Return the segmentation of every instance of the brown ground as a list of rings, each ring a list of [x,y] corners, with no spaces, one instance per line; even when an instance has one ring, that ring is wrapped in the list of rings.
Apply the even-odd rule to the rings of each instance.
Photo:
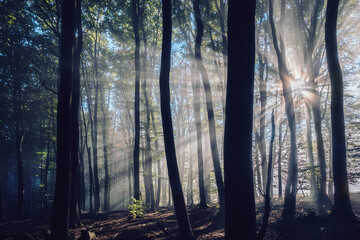
[[[85,228],[96,234],[96,239],[115,239],[113,240],[128,239],[134,240],[141,239],[178,239],[176,219],[173,210],[164,208],[157,212],[153,212],[147,213],[141,220],[131,220],[126,212],[99,213],[96,217],[91,217],[86,214],[82,216],[84,227],[71,230],[71,232],[76,238],[80,237],[81,230]],[[360,225],[339,224],[330,217],[326,216],[318,216],[312,209],[310,204],[304,198],[300,198],[297,203],[297,215],[296,220],[289,222],[285,222],[280,219],[282,207],[280,203],[274,202],[273,208],[270,217],[268,229],[265,239],[273,239],[296,240],[304,239],[308,240],[315,239],[329,240],[354,239],[360,239]],[[224,239],[224,230],[222,226],[214,221],[217,210],[215,206],[205,210],[199,210],[194,207],[189,208],[189,214],[194,233],[197,239]],[[0,223],[0,239],[32,239],[24,237],[24,232],[35,238],[39,231],[50,227],[50,218],[43,218],[41,219],[29,219],[18,221],[8,221],[4,223]],[[360,193],[352,195],[353,202],[352,205],[355,213],[360,217]],[[261,224],[263,207],[257,206],[257,216],[258,228]]]

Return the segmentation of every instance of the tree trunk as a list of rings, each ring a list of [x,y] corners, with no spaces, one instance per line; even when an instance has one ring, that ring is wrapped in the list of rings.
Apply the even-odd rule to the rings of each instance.
[[[228,9],[229,13],[228,18],[229,48],[227,94],[226,98],[224,148],[225,197],[225,239],[256,239],[256,228],[255,207],[253,177],[252,156],[253,101],[254,81],[255,45],[255,1],[247,1],[243,2],[230,0]],[[236,196],[242,196],[240,199]]]
[[[17,73],[15,73],[13,79],[13,106],[15,126],[15,141],[16,163],[17,167],[18,185],[18,194],[17,205],[16,218],[24,218],[24,180],[22,152],[22,145],[24,134],[23,122],[22,115],[22,110],[21,103],[22,105],[21,94],[21,81]],[[18,57],[15,52],[14,56],[15,65],[18,66],[20,61],[19,57]],[[15,66],[14,72],[18,70]]]
[[[139,157],[140,135],[140,59],[139,54],[140,48],[139,27],[138,4],[138,0],[131,0],[132,17],[132,21],[133,29],[135,37],[135,99],[134,103],[135,121],[135,126],[134,149],[133,160],[134,168],[134,198],[139,200],[140,198],[139,163]]]
[[[105,104],[105,99],[103,86],[101,86],[102,104],[101,103],[102,112],[103,120],[102,118],[103,138],[103,144],[104,164],[104,170],[105,174],[104,181],[104,211],[109,211],[110,207],[110,179],[108,166],[109,166],[108,152],[107,133],[107,116],[108,108]]]
[[[169,82],[170,68],[171,46],[172,25],[171,16],[171,0],[164,0],[162,4],[163,16],[163,31],[162,50],[161,59],[160,82],[161,111],[163,128],[165,148],[168,170],[169,179],[172,191],[173,198],[177,220],[178,222],[180,233],[180,239],[195,239],[193,234],[191,228],[186,210],[184,198],[177,164],[175,147],[171,115],[170,100],[170,91]]]
[[[278,144],[279,142],[278,159],[278,198],[281,199],[282,199],[282,165],[281,161],[282,157],[282,125],[283,123],[281,119],[280,118],[279,131],[279,139]]]
[[[332,137],[333,174],[334,178],[334,186],[335,190],[334,197],[334,205],[331,214],[341,221],[354,221],[355,217],[353,213],[350,201],[347,175],[346,154],[345,131],[343,100],[343,79],[338,57],[336,28],[339,0],[329,0],[327,4],[326,14],[325,33],[326,53],[331,83],[331,115]]]
[[[306,126],[307,146],[309,162],[310,168],[309,166],[310,174],[310,196],[315,200],[318,194],[318,189],[315,177],[316,169],[314,163],[313,147],[312,143],[312,139],[311,120],[311,116],[310,107],[308,102],[306,102],[306,105],[304,110],[306,114]]]
[[[93,152],[94,170],[94,193],[95,211],[99,211],[101,206],[100,203],[100,190],[98,172],[98,153],[97,155],[98,147],[98,116],[97,111],[98,113],[98,107],[99,89],[100,85],[98,77],[98,53],[99,51],[97,45],[98,37],[100,42],[100,36],[99,38],[98,33],[96,29],[95,46],[95,50],[94,48],[95,55],[94,59],[95,63],[94,65],[95,71],[94,77],[95,81],[95,91],[94,112],[93,120],[92,133],[92,148]]]
[[[330,151],[329,152],[329,173],[328,190],[328,196],[332,198],[334,197],[334,190],[333,175],[332,168],[333,170],[332,161],[333,161],[332,154],[332,139],[331,134],[332,136],[331,129],[329,129],[330,134],[329,141],[330,142],[329,147]]]
[[[81,16],[81,0],[78,0],[76,5],[75,14],[76,28],[78,36],[74,52],[73,59],[73,86],[71,108],[71,172],[70,204],[69,221],[69,225],[72,229],[77,226],[81,226],[79,207],[79,201],[80,193],[79,184],[80,180],[79,175],[79,164],[80,166],[79,157],[79,117],[80,95],[80,57],[82,49],[82,39]]]
[[[273,4],[274,0],[269,0],[269,18],[272,31],[273,42],[277,57],[279,73],[283,88],[283,93],[285,101],[285,110],[287,117],[289,125],[290,135],[290,156],[288,168],[288,177],[286,182],[285,191],[285,195],[284,208],[281,216],[285,219],[295,219],[296,198],[297,190],[298,168],[297,157],[296,132],[296,125],[292,94],[291,83],[291,78],[288,71],[286,64],[285,53],[285,47],[284,42],[280,33],[280,42],[281,52],[278,45],[278,41],[273,17]],[[283,0],[281,2],[281,8],[280,31],[282,34],[282,24],[284,20],[286,2]]]
[[[73,55],[75,28],[75,8],[77,1],[75,0],[63,1],[62,12],[62,18],[60,47],[60,81],[58,99],[57,132],[57,162],[56,179],[53,210],[51,226],[51,239],[60,240],[70,239],[69,230],[69,205],[70,183],[70,177],[71,141],[71,102],[73,73],[72,69],[73,65]]]
[[[215,174],[215,178],[217,186],[218,192],[218,197],[220,205],[220,213],[223,213],[224,209],[224,186],[221,169],[218,151],[217,142],[215,121],[215,117],[213,107],[211,88],[207,72],[203,64],[201,54],[201,45],[203,34],[203,22],[201,18],[200,5],[200,0],[195,0],[193,4],[196,23],[196,31],[195,48],[195,52],[196,66],[202,77],[206,100],[206,105],[207,109],[209,126],[210,144],[213,162]]]
[[[150,209],[153,210],[155,209],[155,203],[154,190],[152,174],[152,152],[151,148],[150,127],[150,106],[149,99],[147,91],[147,42],[146,33],[144,29],[143,22],[143,14],[141,14],[140,19],[141,19],[140,24],[142,30],[144,46],[143,61],[143,74],[142,87],[144,96],[146,112],[146,117],[145,134],[146,144],[145,149],[146,147],[145,154],[145,168],[147,175],[147,179],[149,187],[149,193],[150,197],[149,201],[150,205]]]
[[[194,79],[192,81],[193,99],[194,117],[196,128],[197,149],[198,165],[198,174],[199,192],[199,196],[200,200],[199,207],[200,209],[204,209],[207,208],[204,179],[204,164],[203,160],[202,141],[202,133],[200,105],[201,105],[200,98],[200,86],[199,82],[198,73],[194,71],[192,74]]]
[[[269,159],[267,171],[268,171],[267,175],[268,177],[266,187],[266,192],[264,197],[265,199],[265,207],[262,225],[260,231],[259,229],[258,238],[256,239],[260,240],[264,239],[266,232],[267,227],[271,209],[271,203],[270,188],[272,180],[272,175],[273,149],[274,142],[275,136],[275,127],[274,112],[272,112],[271,121],[272,128],[272,132],[269,149]]]
[[[89,211],[90,215],[93,214],[94,210],[93,202],[94,188],[94,182],[92,166],[91,161],[91,149],[88,145],[87,137],[88,133],[87,127],[85,119],[85,115],[83,109],[82,110],[83,119],[85,131],[85,147],[87,151],[88,158],[89,176]],[[90,120],[91,122],[91,119]]]

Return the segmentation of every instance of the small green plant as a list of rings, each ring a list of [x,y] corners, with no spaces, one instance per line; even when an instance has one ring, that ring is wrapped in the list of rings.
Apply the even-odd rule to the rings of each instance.
[[[145,208],[141,199],[140,200],[134,199],[136,198],[131,197],[131,202],[133,203],[129,205],[129,214],[132,219],[138,219],[143,217],[145,212]]]

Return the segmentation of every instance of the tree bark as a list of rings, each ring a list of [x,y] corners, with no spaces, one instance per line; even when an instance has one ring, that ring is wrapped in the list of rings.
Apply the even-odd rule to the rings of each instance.
[[[73,65],[73,55],[75,28],[75,9],[77,2],[76,0],[63,1],[62,12],[62,19],[60,47],[60,81],[58,99],[57,132],[57,163],[56,178],[53,210],[51,226],[51,238],[57,240],[70,239],[69,230],[69,204],[70,182],[70,176],[71,142],[71,99],[73,84],[73,73],[72,69]]]
[[[170,99],[170,91],[169,82],[170,68],[171,46],[172,25],[171,16],[171,0],[163,0],[162,6],[163,14],[163,34],[161,60],[160,81],[161,111],[163,128],[165,148],[168,170],[169,179],[172,191],[173,198],[177,220],[178,222],[180,233],[180,239],[195,239],[193,234],[191,228],[186,210],[184,198],[177,164],[172,122],[171,116]]]
[[[229,42],[228,75],[225,118],[224,153],[225,195],[225,239],[256,239],[256,228],[255,207],[253,177],[252,156],[253,101],[254,81],[255,47],[255,1],[247,1],[243,2],[230,0],[228,8],[228,26]]]
[[[355,216],[352,210],[349,194],[346,159],[345,125],[344,121],[343,92],[343,79],[338,56],[336,29],[339,1],[340,0],[329,0],[327,4],[325,30],[325,38],[328,67],[331,83],[331,115],[332,137],[333,174],[334,178],[334,205],[332,211],[332,215],[336,217],[338,220],[345,221],[355,221]]]
[[[80,180],[79,176],[79,168],[80,164],[79,159],[79,117],[80,95],[80,56],[81,54],[83,41],[82,40],[81,15],[81,0],[77,0],[75,12],[76,16],[75,17],[76,24],[75,26],[77,33],[78,37],[77,39],[73,57],[73,83],[71,109],[71,121],[72,119],[71,128],[71,176],[70,201],[69,224],[70,227],[73,228],[77,226],[81,226],[79,206],[79,201],[80,193],[79,184]]]

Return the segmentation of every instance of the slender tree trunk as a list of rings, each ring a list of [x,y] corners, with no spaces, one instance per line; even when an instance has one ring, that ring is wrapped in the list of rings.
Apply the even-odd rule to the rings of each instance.
[[[278,144],[279,142],[278,159],[278,198],[281,199],[282,199],[282,160],[281,162],[282,156],[282,143],[281,145],[282,139],[282,127],[283,123],[281,119],[280,118],[279,129],[279,139]]]
[[[80,211],[84,211],[85,210],[86,200],[86,193],[85,182],[84,163],[84,159],[85,147],[83,134],[83,130],[81,122],[81,116],[79,116],[80,126],[79,125],[80,133],[79,131],[80,137],[80,148],[79,157],[80,161],[79,172],[79,196],[79,207]],[[80,106],[82,105],[80,102]]]
[[[0,222],[3,222],[5,219],[4,211],[3,200],[3,195],[2,186],[2,182],[0,179]]]
[[[147,89],[147,42],[146,33],[144,29],[143,22],[143,17],[142,14],[140,18],[141,18],[140,25],[142,30],[143,36],[144,45],[143,62],[143,74],[142,87],[144,96],[146,112],[146,121],[145,132],[146,144],[145,149],[146,147],[145,156],[145,167],[147,175],[147,180],[149,187],[149,194],[150,200],[149,198],[150,208],[151,210],[155,209],[155,203],[154,190],[152,174],[152,152],[151,148],[150,127],[150,106],[148,94]]]
[[[266,163],[267,163],[265,136],[265,122],[266,116],[267,94],[267,81],[264,76],[265,68],[265,62],[263,59],[262,55],[258,52],[259,72],[259,77],[260,99],[260,118],[259,116],[260,122],[259,147],[261,158],[262,179],[263,185],[263,190],[264,192],[266,187],[265,182],[267,182],[267,167]]]
[[[88,160],[89,174],[89,213],[92,214],[93,214],[94,210],[93,202],[94,188],[94,182],[92,166],[91,161],[91,149],[88,145],[87,137],[88,133],[87,127],[85,119],[85,115],[83,109],[82,110],[83,119],[85,131],[85,147],[87,151]],[[91,119],[90,120],[91,122]]]
[[[222,214],[224,210],[224,186],[221,169],[218,151],[217,142],[215,121],[215,117],[213,107],[211,88],[207,72],[203,64],[201,54],[201,45],[203,34],[203,22],[201,18],[200,5],[200,0],[195,0],[193,4],[196,23],[195,53],[196,65],[198,70],[201,74],[203,82],[203,86],[205,91],[206,103],[208,118],[209,126],[210,144],[213,162],[215,174],[215,178],[217,186],[218,192],[218,197],[220,205],[220,213]]]
[[[229,47],[228,70],[228,75],[225,118],[224,157],[225,189],[225,239],[256,239],[256,225],[252,158],[253,104],[254,78],[255,48],[255,1],[247,1],[243,2],[230,0],[228,8],[229,13],[228,18]],[[236,196],[242,196],[240,199]]]
[[[334,197],[334,190],[333,175],[332,168],[333,170],[332,161],[333,161],[332,154],[332,137],[331,129],[329,129],[330,136],[329,139],[329,150],[330,148],[329,155],[329,173],[328,190],[328,196],[332,198]]]
[[[194,118],[196,127],[197,153],[198,161],[198,175],[199,191],[199,195],[200,199],[199,208],[202,209],[207,208],[204,179],[204,166],[202,146],[202,133],[200,105],[201,105],[200,98],[200,86],[199,82],[198,73],[194,71],[192,74],[194,78],[192,82],[193,98]]]
[[[186,210],[184,198],[176,159],[176,155],[171,115],[170,100],[170,91],[169,82],[170,68],[171,46],[172,25],[171,16],[171,0],[164,0],[162,4],[163,16],[163,31],[162,50],[161,59],[160,82],[161,111],[163,127],[165,148],[168,170],[170,184],[171,186],[176,215],[180,232],[180,239],[195,239],[191,228]]]
[[[290,156],[288,168],[288,177],[286,182],[285,191],[285,195],[284,208],[281,216],[285,219],[295,219],[296,198],[297,190],[298,168],[297,157],[296,132],[296,125],[292,94],[291,85],[291,78],[288,71],[286,64],[285,53],[285,45],[282,36],[280,35],[280,42],[281,52],[280,50],[273,17],[273,4],[274,0],[269,0],[269,18],[272,31],[273,42],[277,57],[279,73],[283,88],[283,93],[285,101],[285,110],[287,117],[289,125],[290,135]],[[282,24],[284,20],[286,1],[282,0],[281,4],[280,34],[284,31],[282,29]]]
[[[70,239],[69,230],[69,205],[70,183],[70,176],[71,142],[71,102],[73,73],[72,69],[73,65],[73,55],[75,28],[75,8],[77,1],[75,0],[63,1],[62,12],[62,18],[60,47],[60,81],[58,98],[57,141],[57,162],[56,179],[53,210],[51,226],[51,238],[57,240],[57,239],[62,240]]]
[[[267,171],[268,171],[267,176],[267,180],[265,197],[265,207],[262,225],[260,231],[259,229],[258,238],[256,239],[260,240],[264,239],[266,232],[267,227],[271,209],[271,201],[270,190],[272,179],[272,173],[273,165],[272,167],[273,157],[273,148],[275,136],[275,127],[274,112],[272,112],[271,121],[272,128],[272,132],[269,149],[269,159]]]
[[[82,49],[82,39],[81,16],[81,0],[77,0],[75,18],[76,24],[76,28],[78,36],[74,53],[73,58],[73,83],[71,109],[71,118],[72,122],[71,127],[71,174],[70,203],[69,222],[69,226],[73,228],[81,225],[80,217],[79,204],[80,191],[78,182],[80,182],[79,174],[79,164],[80,166],[79,157],[79,117],[80,95],[80,57]]]
[[[109,168],[108,170],[109,165],[108,152],[107,132],[107,108],[103,105],[105,105],[103,102],[102,106],[102,110],[103,120],[102,124],[103,132],[103,143],[104,163],[104,169],[105,173],[104,184],[104,211],[109,211],[110,207],[110,183]],[[104,94],[103,92],[102,95]],[[103,99],[104,101],[104,96]]]
[[[98,172],[98,153],[97,155],[98,147],[98,109],[99,87],[100,85],[98,77],[98,50],[97,43],[99,36],[98,38],[98,33],[96,30],[95,45],[95,50],[94,48],[95,55],[94,59],[95,63],[95,72],[94,76],[95,82],[95,91],[94,112],[93,120],[92,133],[92,148],[93,152],[94,170],[94,193],[95,211],[99,211],[101,206],[100,203],[100,190]]]
[[[308,154],[310,169],[310,196],[315,199],[317,198],[318,192],[317,185],[315,177],[316,169],[315,170],[314,159],[313,150],[312,139],[311,120],[311,115],[309,103],[306,103],[305,109],[306,115],[306,126],[307,146]]]
[[[258,145],[256,140],[255,143],[255,169],[257,180],[257,185],[255,181],[255,187],[254,192],[256,198],[257,196],[257,191],[260,190],[262,191],[262,183],[260,169],[258,149]]]
[[[140,48],[139,27],[138,4],[138,0],[131,0],[132,17],[132,21],[133,29],[135,37],[135,99],[134,103],[135,121],[135,127],[134,150],[133,159],[134,169],[134,198],[139,200],[140,196],[139,165],[139,157],[140,135],[140,58],[139,54]]]
[[[17,167],[18,185],[18,191],[17,208],[16,215],[18,219],[24,217],[24,180],[22,152],[23,133],[24,129],[23,128],[22,109],[21,104],[22,104],[21,95],[21,83],[18,74],[14,74],[13,85],[13,101],[15,128],[15,141],[16,163]],[[19,65],[18,61],[19,61],[18,57],[15,53],[14,59],[15,57],[16,65]],[[17,71],[17,67],[13,70]]]
[[[327,4],[326,15],[325,33],[326,53],[331,83],[331,115],[332,137],[333,174],[334,178],[334,186],[335,190],[334,197],[334,205],[331,214],[341,221],[354,221],[355,217],[353,213],[350,201],[347,175],[346,154],[345,131],[343,100],[343,79],[338,57],[336,29],[337,18],[338,12],[339,0],[329,0]]]

